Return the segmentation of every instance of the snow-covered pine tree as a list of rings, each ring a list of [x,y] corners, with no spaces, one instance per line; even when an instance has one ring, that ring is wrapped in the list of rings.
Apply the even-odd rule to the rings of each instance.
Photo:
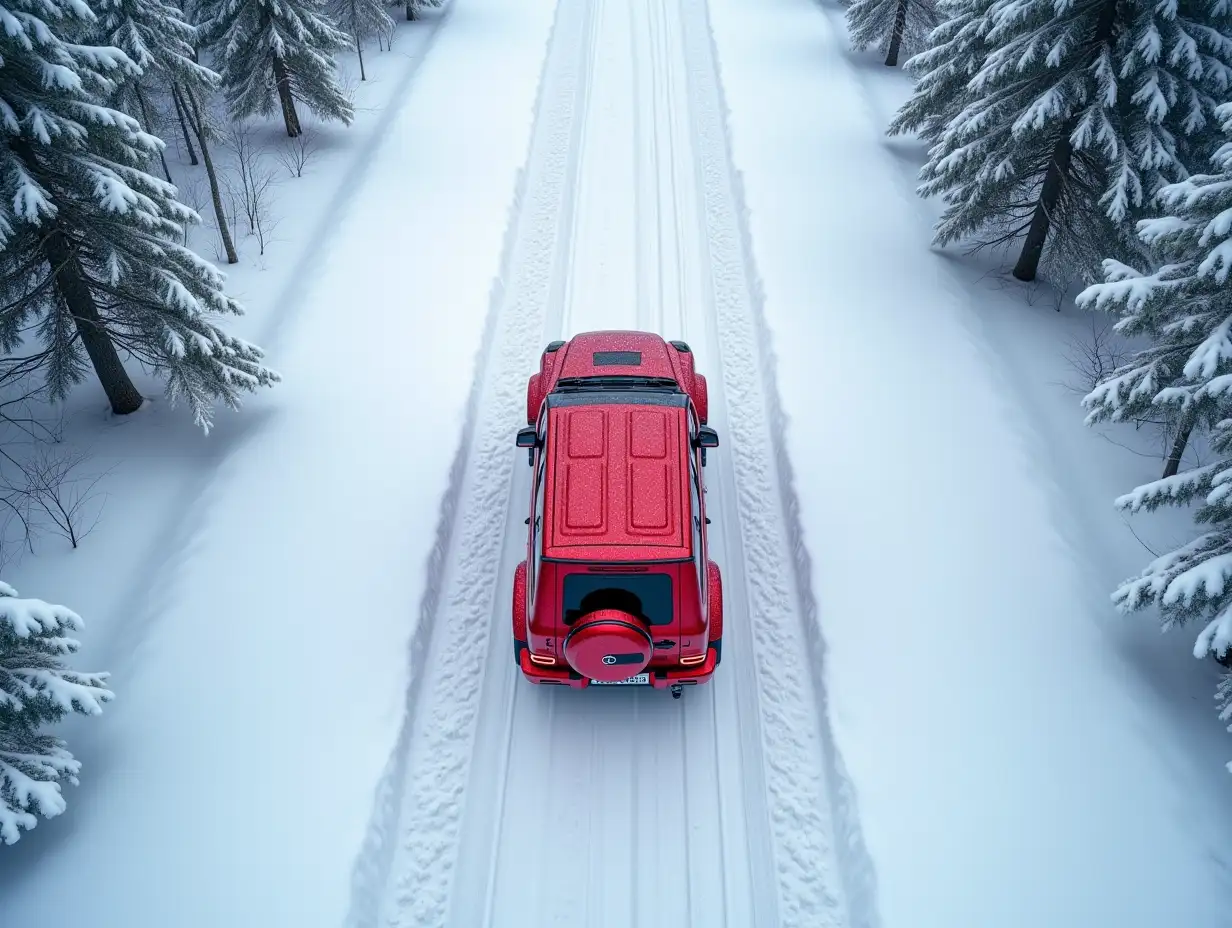
[[[418,20],[420,12],[427,9],[438,8],[444,5],[444,0],[396,0],[390,5],[404,7],[405,11],[405,18],[408,22]]]
[[[912,55],[923,48],[930,33],[940,23],[936,0],[855,0],[846,10],[846,18],[854,51],[863,51],[870,47],[886,51],[885,64],[890,67],[897,67],[900,51]]]
[[[1167,628],[1198,621],[1204,624],[1193,651],[1196,657],[1225,656],[1232,645],[1232,280],[1232,144],[1228,142],[1215,153],[1216,174],[1196,175],[1160,190],[1159,201],[1170,214],[1138,223],[1139,238],[1154,251],[1157,267],[1145,274],[1114,260],[1104,261],[1105,281],[1087,288],[1078,297],[1079,305],[1118,311],[1123,316],[1115,328],[1126,335],[1147,338],[1151,345],[1099,384],[1084,400],[1088,423],[1131,420],[1162,407],[1172,407],[1189,426],[1210,425],[1214,458],[1208,463],[1179,473],[1179,454],[1170,464],[1171,474],[1140,487],[1116,500],[1117,507],[1131,512],[1152,511],[1164,505],[1186,506],[1201,500],[1194,519],[1206,529],[1195,539],[1150,563],[1138,577],[1124,583],[1114,595],[1114,602],[1126,613],[1157,605]],[[1221,718],[1232,719],[1232,675],[1219,689]],[[1215,111],[1232,138],[1232,104],[1223,104]]]
[[[334,53],[350,47],[350,37],[329,23],[322,0],[201,0],[197,3],[201,36],[214,47],[215,58],[221,65],[223,89],[233,119],[272,114],[277,100],[289,138],[303,134],[296,104],[297,100],[322,118],[337,120],[348,126],[354,118],[353,106],[338,85]]]
[[[1130,222],[1146,208],[1161,185],[1184,178],[1191,162],[1204,162],[1210,150],[1208,127],[1211,112],[1232,84],[1232,8],[1220,0],[1157,0],[997,0],[983,13],[986,60],[944,111],[957,113],[940,134],[922,174],[921,196],[942,195],[948,203],[934,238],[939,246],[969,236],[1000,244],[1025,236],[1014,274],[1020,280],[1034,280],[1047,243],[1058,264],[1083,269],[1105,255],[1136,255]]]
[[[115,94],[119,82],[139,75],[139,69],[119,50],[70,41],[97,28],[89,7],[74,0],[14,0],[7,5],[8,27],[0,32],[0,79],[4,102],[2,121],[5,144],[0,150],[0,287],[7,307],[0,316],[0,345],[12,351],[33,337],[41,340],[51,396],[58,398],[82,378],[88,357],[117,415],[131,413],[142,405],[142,397],[122,364],[119,348],[129,352],[164,375],[171,400],[186,399],[199,425],[209,429],[213,399],[236,407],[242,392],[277,382],[278,376],[261,365],[262,350],[227,334],[211,318],[243,311],[224,291],[222,274],[177,242],[183,224],[200,218],[175,199],[175,188],[145,171],[162,142],[143,132],[135,119],[95,102]]]
[[[21,599],[12,587],[0,581],[0,839],[10,845],[19,840],[21,829],[35,828],[39,816],[50,819],[66,809],[60,781],[77,784],[80,765],[60,739],[46,733],[45,728],[72,713],[97,715],[114,695],[105,685],[108,673],[79,673],[64,667],[63,658],[78,651],[80,643],[64,634],[82,629],[81,617],[67,608],[32,599]]]
[[[959,114],[964,105],[966,84],[977,74],[987,58],[988,50],[984,37],[991,24],[986,13],[996,0],[938,0],[937,11],[941,22],[927,37],[925,48],[904,62],[904,70],[917,78],[912,95],[891,121],[887,133],[891,136],[913,132],[929,144],[935,144],[951,121]]]
[[[148,49],[148,43],[152,37],[156,43],[161,38],[157,33],[152,36],[146,22],[152,13],[157,18],[163,11],[162,0],[153,0],[149,6],[127,0],[99,0],[92,6],[98,18],[94,38],[100,45],[118,47],[140,68],[140,73],[118,83],[116,90],[104,103],[130,115],[139,117],[146,130],[152,131],[154,126],[148,101],[150,74],[154,67],[154,58]],[[159,156],[167,181],[174,182],[161,147]]]
[[[377,36],[379,41],[391,38],[396,27],[394,22],[385,9],[385,0],[332,0],[332,10],[335,21],[352,37],[360,68],[361,80],[367,80],[363,56],[363,44],[370,36]]]
[[[216,218],[229,264],[238,261],[222,202],[216,173],[208,150],[207,127],[198,123],[192,114],[201,110],[200,101],[208,98],[220,85],[220,75],[196,62],[197,29],[187,22],[181,8],[164,0],[95,0],[100,44],[118,47],[141,69],[141,74],[121,82],[110,104],[131,115],[139,115],[147,129],[151,124],[147,99],[151,85],[160,84],[171,91],[194,165],[197,158],[187,135],[186,119],[192,124],[206,161]],[[172,178],[160,148],[163,167],[168,180]]]

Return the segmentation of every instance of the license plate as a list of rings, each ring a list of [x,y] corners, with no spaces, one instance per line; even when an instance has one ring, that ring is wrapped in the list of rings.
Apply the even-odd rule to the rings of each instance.
[[[615,681],[609,681],[591,680],[590,685],[650,685],[650,675],[647,673],[642,673],[623,680]]]

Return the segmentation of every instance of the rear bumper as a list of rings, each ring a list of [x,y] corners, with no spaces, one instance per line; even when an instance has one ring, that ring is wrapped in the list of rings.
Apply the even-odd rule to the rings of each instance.
[[[651,674],[651,686],[656,689],[665,689],[679,685],[697,685],[709,682],[719,661],[720,650],[716,641],[708,648],[706,660],[697,666],[679,666],[664,668],[649,668],[646,672]],[[519,666],[524,676],[533,683],[543,685],[561,685],[576,688],[585,688],[592,682],[567,666],[544,667],[531,662],[529,649],[524,647],[517,648]]]

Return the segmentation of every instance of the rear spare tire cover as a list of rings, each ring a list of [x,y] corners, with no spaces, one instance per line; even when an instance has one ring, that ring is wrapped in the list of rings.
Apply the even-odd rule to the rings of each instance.
[[[651,636],[641,621],[633,615],[616,609],[602,609],[589,613],[578,620],[566,638],[563,647],[565,658],[577,672],[590,679],[608,682],[620,681],[642,672],[649,662],[653,649],[653,642]]]

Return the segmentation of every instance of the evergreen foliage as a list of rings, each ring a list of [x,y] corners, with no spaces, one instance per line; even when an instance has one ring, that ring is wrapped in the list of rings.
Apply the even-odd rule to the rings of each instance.
[[[1099,384],[1085,399],[1089,423],[1132,420],[1164,406],[1175,410],[1184,422],[1203,424],[1211,430],[1212,461],[1143,485],[1117,500],[1117,507],[1131,512],[1152,511],[1164,505],[1188,506],[1196,502],[1195,520],[1203,529],[1198,537],[1151,562],[1138,577],[1124,583],[1113,598],[1125,613],[1157,605],[1166,628],[1197,622],[1203,625],[1195,646],[1195,657],[1225,656],[1232,645],[1232,282],[1232,142],[1227,142],[1214,156],[1217,173],[1192,176],[1160,191],[1159,200],[1168,214],[1138,223],[1139,236],[1155,256],[1155,269],[1147,274],[1112,259],[1104,262],[1105,280],[1079,295],[1079,305],[1119,311],[1122,317],[1116,327],[1123,335],[1145,337],[1150,345]],[[1221,717],[1232,719],[1232,682],[1220,688]],[[1216,111],[1232,137],[1232,104],[1223,104]]]
[[[366,74],[363,56],[363,46],[368,38],[375,36],[381,41],[391,41],[396,24],[386,11],[386,0],[333,0],[333,14],[335,20],[343,30],[351,35],[359,61],[361,72],[361,79],[366,80]]]
[[[1232,10],[1221,0],[1197,0],[1182,5],[1176,0],[976,0],[971,4],[950,4],[961,20],[939,32],[933,52],[947,42],[953,57],[933,53],[927,60],[934,66],[896,120],[896,128],[926,125],[935,139],[918,192],[944,197],[947,205],[935,235],[938,246],[966,238],[996,245],[1025,237],[1015,276],[1033,279],[1046,244],[1060,255],[1059,265],[1081,270],[1108,254],[1131,260],[1138,251],[1132,235],[1132,220],[1145,214],[1155,193],[1165,184],[1183,179],[1192,165],[1203,163],[1213,146],[1211,113],[1232,86]]]
[[[270,115],[280,108],[289,137],[303,134],[296,102],[306,105],[320,117],[350,124],[354,116],[353,106],[338,85],[334,54],[350,46],[350,37],[330,24],[320,0],[200,0],[199,9],[201,34],[214,48],[216,60],[221,66],[222,86],[232,118],[239,120],[255,115]]]
[[[939,22],[939,14],[935,0],[855,0],[847,9],[846,17],[853,48],[857,51],[873,48],[886,51],[886,66],[897,66],[900,54],[912,55],[924,48],[929,35]]]
[[[52,818],[67,808],[61,789],[62,780],[77,785],[81,766],[62,741],[44,730],[71,713],[97,715],[114,694],[105,687],[106,673],[79,673],[66,668],[61,659],[79,650],[79,642],[64,634],[82,629],[81,617],[65,607],[31,599],[21,599],[11,586],[0,582],[0,839],[10,845],[19,840],[21,830],[34,828],[39,817]]]
[[[167,0],[94,0],[101,44],[118,47],[142,72],[120,83],[118,96],[109,102],[118,109],[147,121],[146,106],[136,98],[150,82],[175,83],[196,90],[212,91],[220,85],[220,75],[196,62],[195,45],[198,39],[196,28],[186,21],[183,9]]]
[[[112,98],[125,82],[141,78],[140,68],[120,50],[71,41],[95,33],[98,23],[86,6],[69,0],[18,0],[7,7],[12,19],[0,36],[0,79],[4,88],[3,128],[6,144],[0,154],[0,277],[7,301],[0,318],[0,347],[11,353],[37,339],[52,398],[61,398],[92,363],[116,413],[134,412],[143,401],[124,368],[117,348],[132,354],[164,377],[171,401],[186,400],[201,427],[210,428],[213,400],[238,407],[241,392],[276,383],[278,376],[261,365],[262,350],[227,334],[212,319],[221,314],[241,314],[241,307],[223,291],[223,277],[214,267],[178,243],[182,225],[200,221],[195,213],[176,200],[174,188],[144,170],[163,143],[142,130],[136,119],[97,102]]]

